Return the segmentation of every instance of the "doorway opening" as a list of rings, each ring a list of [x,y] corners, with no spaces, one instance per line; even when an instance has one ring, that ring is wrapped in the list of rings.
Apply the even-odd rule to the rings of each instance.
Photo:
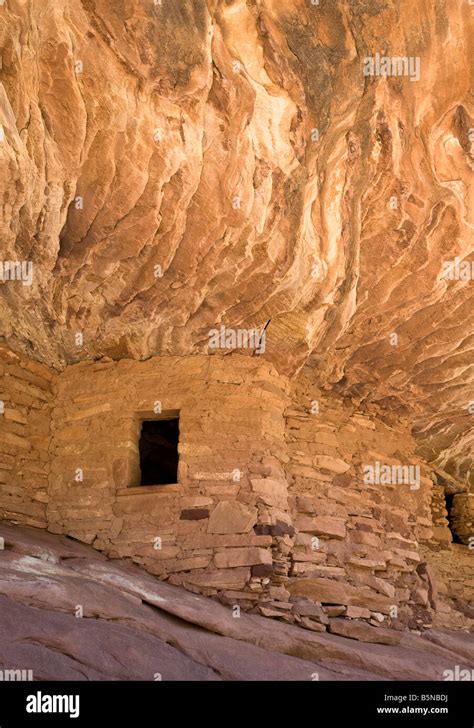
[[[142,420],[139,444],[140,466],[141,477],[140,486],[154,485],[176,484],[178,477],[178,463],[179,457],[178,453],[179,435],[179,417]]]
[[[453,543],[463,543],[457,533],[457,528],[458,524],[456,519],[454,515],[455,511],[455,500],[456,493],[450,494],[446,493],[445,496],[447,515],[448,524],[452,535]]]

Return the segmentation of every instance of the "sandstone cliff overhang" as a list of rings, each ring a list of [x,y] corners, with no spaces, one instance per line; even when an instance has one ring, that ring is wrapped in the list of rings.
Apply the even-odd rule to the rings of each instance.
[[[206,351],[209,330],[218,325],[260,329],[268,324],[266,357],[281,371],[292,374],[309,360],[317,382],[366,403],[405,413],[413,422],[423,457],[472,484],[473,415],[472,370],[474,317],[472,267],[473,71],[469,55],[474,23],[471,3],[433,2],[419,9],[398,0],[363,3],[184,0],[122,3],[43,0],[40,4],[9,2],[1,7],[2,66],[0,73],[2,261],[34,266],[21,280],[0,282],[0,331],[16,347],[57,366],[99,356],[143,358],[158,355],[184,355]]]

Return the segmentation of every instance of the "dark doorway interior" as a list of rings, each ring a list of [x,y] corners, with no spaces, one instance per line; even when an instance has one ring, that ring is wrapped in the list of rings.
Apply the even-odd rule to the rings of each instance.
[[[450,530],[452,534],[454,543],[463,543],[459,537],[456,532],[454,518],[453,519],[454,498],[455,494],[445,494],[446,505],[446,509],[448,513],[447,518]]]
[[[141,477],[141,485],[177,484],[179,427],[179,417],[170,419],[144,420],[142,424],[139,446]]]

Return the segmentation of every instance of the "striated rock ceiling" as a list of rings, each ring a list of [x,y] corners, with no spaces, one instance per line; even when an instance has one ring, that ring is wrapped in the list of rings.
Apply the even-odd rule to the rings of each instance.
[[[443,279],[445,261],[473,261],[474,183],[474,105],[472,96],[474,7],[466,0],[273,0],[8,0],[0,9],[2,64],[0,74],[2,261],[32,261],[33,285],[10,281],[0,284],[1,335],[36,357],[56,365],[99,356],[144,358],[157,354],[185,354],[206,349],[210,327],[267,327],[266,355],[280,370],[293,374],[306,363],[313,368],[316,385],[335,388],[369,408],[374,404],[411,418],[425,456],[461,478],[468,477],[474,436],[473,391],[474,335],[473,279]],[[419,77],[364,75],[364,59],[378,54],[419,60]],[[76,346],[76,332],[84,335],[84,346]]]

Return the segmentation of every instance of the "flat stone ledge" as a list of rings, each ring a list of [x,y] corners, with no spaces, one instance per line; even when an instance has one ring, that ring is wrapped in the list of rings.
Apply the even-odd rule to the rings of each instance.
[[[184,487],[179,484],[166,484],[162,485],[154,485],[122,487],[117,489],[116,493],[117,497],[143,495],[168,495],[174,493],[181,493]]]

